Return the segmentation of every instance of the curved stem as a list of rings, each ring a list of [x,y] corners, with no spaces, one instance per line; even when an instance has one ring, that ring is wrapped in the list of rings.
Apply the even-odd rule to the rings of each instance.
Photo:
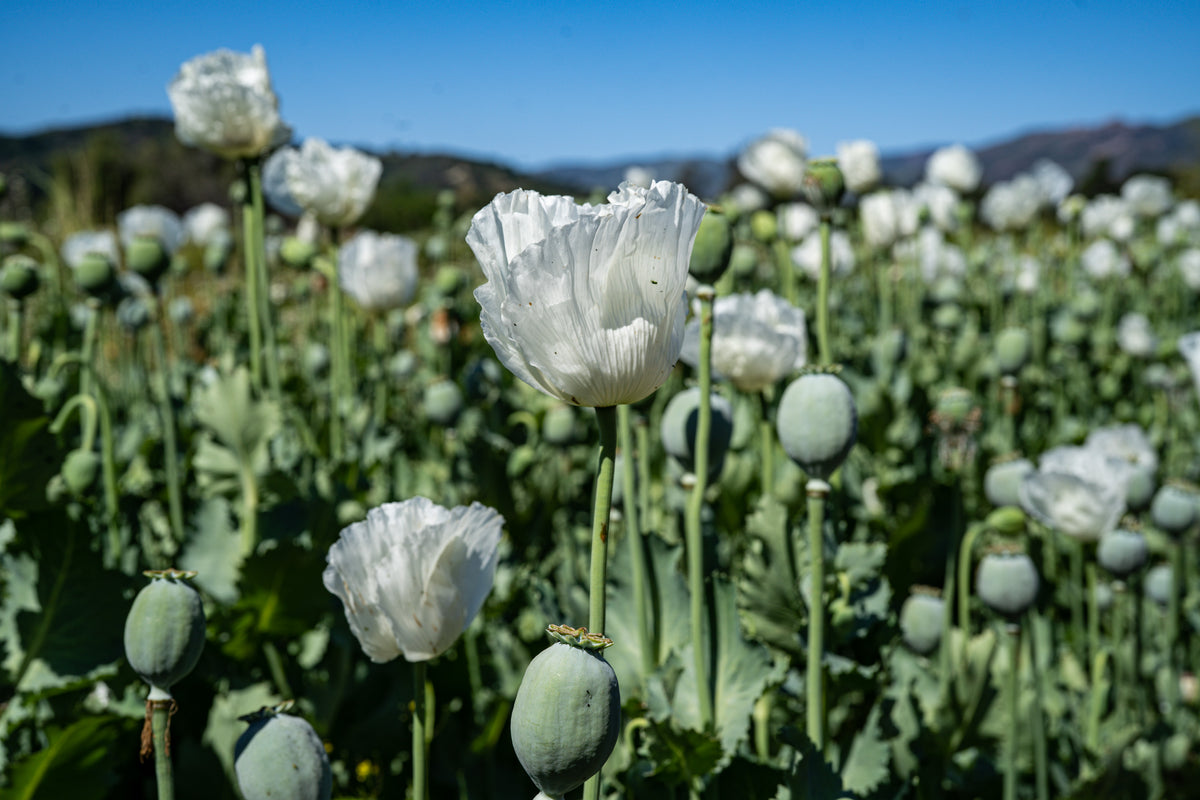
[[[709,654],[704,635],[707,612],[701,519],[709,469],[709,443],[711,427],[711,347],[713,324],[713,306],[714,292],[711,287],[703,286],[697,293],[700,304],[699,360],[699,404],[697,425],[693,449],[693,460],[695,483],[688,501],[685,514],[685,525],[690,603],[690,617],[695,677],[698,696],[701,729],[709,730],[714,722],[713,701],[708,678],[708,666]]]
[[[821,261],[818,281],[817,330],[819,354],[822,364],[833,364],[830,347],[828,310],[831,258],[831,222],[824,217],[820,223]]]
[[[983,528],[982,524],[974,524],[969,527],[963,536],[958,550],[957,577],[957,584],[958,618],[960,630],[965,638],[969,639],[971,630],[970,621],[970,572],[972,564],[972,554],[975,542]],[[948,632],[944,628],[943,635]]]
[[[82,358],[85,363],[91,365],[93,361],[93,356],[98,335],[99,319],[103,309],[96,300],[88,298],[87,304],[91,311],[84,329],[82,348]],[[91,394],[93,377],[91,370],[84,369],[80,374],[80,392],[84,394]]]
[[[637,634],[642,675],[648,677],[657,666],[656,649],[651,635],[645,545],[640,529],[637,508],[630,410],[628,405],[620,405],[618,409],[618,426],[619,448],[623,456],[622,482],[625,529],[630,551]]]
[[[807,663],[807,734],[819,753],[824,753],[825,737],[825,713],[823,693],[824,609],[824,557],[823,524],[825,499],[830,489],[828,482],[813,479],[806,486],[807,494],[809,550],[811,566]]]
[[[160,324],[163,314],[161,299],[157,299],[156,317],[149,325],[157,362],[157,369],[154,371],[163,429],[164,449],[164,462],[167,484],[169,515],[173,534],[177,544],[184,542],[184,528],[174,412],[170,394],[167,374],[168,368],[164,338]]]

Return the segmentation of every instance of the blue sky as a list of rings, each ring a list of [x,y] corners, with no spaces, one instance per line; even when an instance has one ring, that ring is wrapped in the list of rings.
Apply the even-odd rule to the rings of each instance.
[[[264,45],[284,117],[301,138],[312,136],[379,149],[463,153],[527,167],[562,161],[604,161],[662,154],[729,155],[770,127],[794,127],[809,138],[814,154],[830,153],[840,139],[870,138],[887,153],[956,141],[978,146],[1023,131],[1111,121],[1169,122],[1200,111],[1200,2],[1059,1],[995,2],[680,3],[603,1],[535,3],[185,3],[173,2],[107,4],[9,0],[0,31],[0,131],[11,134],[117,118],[130,113],[171,113],[165,87],[184,60],[223,47],[247,52],[256,42]]]

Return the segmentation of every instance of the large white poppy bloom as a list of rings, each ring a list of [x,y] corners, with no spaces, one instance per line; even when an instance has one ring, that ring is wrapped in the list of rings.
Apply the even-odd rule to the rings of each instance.
[[[968,194],[978,189],[983,170],[978,158],[972,151],[959,144],[938,149],[931,155],[926,164],[926,180],[932,183],[949,187],[961,193]]]
[[[278,98],[273,91],[263,49],[257,44],[249,55],[223,49],[197,57],[183,64],[167,91],[175,113],[177,139],[185,144],[203,148],[227,158],[254,158],[288,141],[292,131],[280,120]]]
[[[521,380],[553,397],[577,406],[604,407],[637,402],[662,385],[679,357],[686,314],[685,287],[693,243],[706,206],[680,184],[657,180],[648,189],[623,183],[604,206],[579,205],[571,198],[521,190],[499,195],[475,215],[466,238],[488,280],[473,293],[481,308],[481,329],[502,363]]]
[[[388,503],[370,510],[365,521],[344,528],[328,554],[322,581],[327,589],[341,599],[349,625],[366,654],[377,663],[387,662],[403,654],[408,661],[426,661],[446,651],[469,625],[491,591],[503,519],[495,510],[475,502],[469,507],[444,508],[421,496],[398,503]]]
[[[755,294],[738,294],[717,298],[713,308],[713,335],[711,349],[712,368],[717,375],[728,379],[743,392],[757,392],[786,376],[806,362],[807,339],[804,311],[765,288]],[[681,359],[693,367],[699,363],[699,321],[695,319],[686,326]]]
[[[882,176],[878,146],[871,140],[854,140],[837,143],[837,160],[844,177],[846,188],[857,195],[873,189],[880,181]]]
[[[122,246],[129,249],[137,238],[151,238],[157,240],[166,253],[174,253],[183,242],[185,231],[179,216],[169,209],[155,205],[138,205],[120,212],[117,216],[117,224]]]
[[[388,310],[409,304],[415,295],[418,281],[417,256],[418,246],[414,241],[404,236],[361,231],[340,248],[338,263],[338,275],[341,288],[362,308],[368,310]]]
[[[1033,517],[1064,534],[1082,541],[1096,541],[1104,534],[1115,529],[1126,507],[1126,491],[1134,469],[1131,465],[1107,454],[1097,447],[1058,447],[1044,453],[1039,460],[1039,468],[1027,474],[1018,488],[1020,506]]]
[[[307,211],[312,212],[322,224],[341,227],[353,224],[360,218],[374,198],[382,170],[382,164],[379,159],[350,147],[334,148],[322,139],[309,138],[305,140],[300,148],[286,147],[272,154],[263,166],[263,190],[270,204],[283,213],[297,217]]]
[[[77,269],[87,255],[95,253],[103,255],[112,264],[119,263],[119,257],[116,237],[108,230],[96,230],[94,231],[83,231],[71,234],[64,239],[61,249],[61,254],[65,263],[73,269]]]

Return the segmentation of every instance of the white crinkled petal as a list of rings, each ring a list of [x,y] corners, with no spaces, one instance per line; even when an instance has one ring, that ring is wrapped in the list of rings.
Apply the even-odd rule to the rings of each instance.
[[[1078,475],[1040,470],[1026,475],[1020,485],[1018,492],[1021,507],[1040,521],[1060,532],[1082,541],[1096,541],[1103,534],[1115,528],[1124,509],[1124,494],[1112,492],[1110,487],[1091,482]]]

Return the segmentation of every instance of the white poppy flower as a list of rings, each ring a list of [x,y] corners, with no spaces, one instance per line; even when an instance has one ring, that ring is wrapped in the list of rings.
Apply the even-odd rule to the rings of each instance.
[[[280,120],[278,100],[272,88],[263,49],[257,44],[249,55],[222,49],[185,62],[168,87],[168,94],[175,113],[177,138],[185,144],[206,149],[226,158],[256,158],[289,140],[292,131]]]
[[[1147,316],[1139,312],[1127,312],[1118,320],[1116,335],[1118,345],[1122,351],[1129,355],[1142,358],[1150,357],[1156,352],[1158,345],[1158,340]]]
[[[1094,279],[1101,280],[1113,277],[1126,277],[1130,274],[1131,266],[1129,259],[1119,252],[1114,242],[1107,239],[1100,239],[1089,245],[1081,254],[1081,264],[1086,273]]]
[[[747,146],[737,159],[738,168],[743,176],[775,197],[780,199],[798,197],[803,189],[808,143],[802,135],[792,129],[774,129]]]
[[[329,552],[322,583],[342,601],[348,623],[366,654],[377,663],[387,662],[403,654],[408,661],[425,661],[443,653],[453,644],[477,614],[492,587],[503,519],[495,510],[477,503],[446,509],[421,496],[398,503],[388,503],[370,510],[365,521],[345,527]]]
[[[1183,335],[1177,340],[1177,347],[1186,360],[1194,381],[1197,393],[1200,394],[1200,329]]]
[[[1087,202],[1081,213],[1080,220],[1081,229],[1087,238],[1106,236],[1123,241],[1131,237],[1135,227],[1134,216],[1128,203],[1122,198],[1111,195],[1098,195]]]
[[[804,311],[766,289],[754,294],[738,294],[716,298],[713,309],[713,334],[710,353],[712,369],[718,376],[729,379],[741,392],[757,392],[786,376],[806,362],[807,340]],[[699,364],[699,321],[694,319],[686,326],[681,359],[693,367]]]
[[[1170,181],[1164,177],[1143,174],[1129,177],[1122,186],[1121,195],[1134,215],[1140,217],[1158,217],[1172,207],[1173,199]]]
[[[685,285],[692,246],[706,206],[680,184],[658,180],[648,189],[622,184],[605,205],[577,205],[572,198],[519,190],[499,196],[475,215],[466,238],[488,280],[473,293],[481,308],[481,329],[502,363],[521,380],[553,397],[577,406],[604,407],[636,402],[654,392],[666,379],[680,354],[686,311]]]
[[[117,264],[119,260],[116,236],[109,230],[98,230],[96,231],[82,231],[68,235],[63,242],[61,252],[64,262],[73,269],[78,268],[84,257],[93,253],[97,253],[106,257],[111,264]]]
[[[1158,466],[1158,456],[1144,430],[1136,422],[1098,428],[1089,433],[1085,441],[1084,448],[1096,450],[1108,457],[1128,463],[1135,468],[1155,472]]]
[[[1081,541],[1094,541],[1115,528],[1126,508],[1126,492],[1135,468],[1132,464],[1110,455],[1098,448],[1065,446],[1051,449],[1040,456],[1038,469],[1026,475],[1018,490],[1020,505],[1028,513],[1054,529]]]
[[[859,201],[859,214],[863,237],[872,248],[882,248],[894,243],[900,232],[900,210],[896,201],[896,195],[893,191],[883,190],[866,195]]]
[[[813,231],[799,245],[792,249],[791,256],[793,263],[803,269],[810,278],[816,281],[819,277],[821,265],[821,243],[819,231]],[[848,236],[844,231],[833,230],[830,237],[830,273],[839,275],[851,272],[855,264],[853,249]]]
[[[959,222],[957,212],[960,201],[957,191],[949,186],[933,183],[923,182],[914,187],[912,196],[919,209],[924,209],[928,211],[929,217],[938,228],[945,232],[953,232],[958,228]]]
[[[1185,284],[1193,291],[1200,291],[1200,247],[1191,247],[1179,254],[1177,262],[1178,269]]]
[[[184,236],[183,224],[177,214],[166,207],[141,205],[129,208],[117,215],[117,224],[122,246],[127,249],[139,238],[152,238],[158,241],[167,254],[174,253],[182,243]]]
[[[379,159],[352,148],[334,148],[323,140],[311,138],[305,140],[299,149],[290,147],[281,149],[268,158],[263,168],[263,191],[271,205],[283,213],[299,217],[306,211],[312,212],[322,224],[338,227],[350,226],[359,219],[373,200],[382,171],[382,164]]]
[[[856,140],[837,143],[837,162],[842,172],[846,188],[856,194],[861,194],[875,187],[882,178],[879,150],[875,143],[869,140]]]
[[[359,306],[367,310],[386,310],[408,305],[415,295],[418,280],[417,259],[418,247],[414,241],[403,236],[362,231],[345,243],[340,249],[338,263],[338,276],[341,287]]]
[[[820,220],[816,209],[806,203],[795,202],[780,205],[777,210],[777,216],[779,227],[779,232],[785,240],[792,242],[799,242],[819,227]]]
[[[926,162],[926,180],[934,184],[946,186],[964,194],[972,193],[979,185],[982,175],[982,167],[976,155],[964,146],[956,144],[936,150]]]
[[[191,242],[201,247],[207,246],[217,237],[229,236],[230,216],[227,210],[211,202],[206,202],[192,208],[185,213],[182,220],[186,240]]]

